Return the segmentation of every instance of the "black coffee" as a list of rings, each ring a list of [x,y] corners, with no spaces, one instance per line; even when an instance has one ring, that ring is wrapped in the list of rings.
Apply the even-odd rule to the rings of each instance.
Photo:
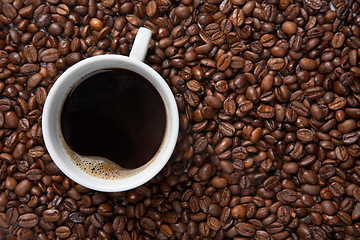
[[[95,72],[85,77],[83,82],[76,86],[68,96],[64,104],[61,115],[61,127],[64,138],[66,142],[72,150],[81,155],[86,156],[97,156],[104,157],[125,168],[132,169],[142,166],[150,160],[158,150],[162,142],[166,126],[166,114],[164,104],[158,92],[145,78],[134,72],[123,69],[108,69]]]

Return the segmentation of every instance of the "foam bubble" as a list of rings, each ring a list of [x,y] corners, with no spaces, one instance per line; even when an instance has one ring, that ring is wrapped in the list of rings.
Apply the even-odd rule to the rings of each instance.
[[[127,171],[128,170],[121,167],[109,160],[105,158],[92,156],[85,156],[77,155],[79,156],[74,155],[77,157],[72,156],[72,159],[77,166],[83,171],[90,175],[92,175],[99,178],[106,179],[111,179],[113,180],[125,177],[128,175]]]
[[[136,169],[127,169],[123,168],[115,163],[103,157],[93,156],[83,156],[78,154],[71,149],[65,142],[63,138],[60,139],[67,155],[77,167],[78,167],[84,172],[92,176],[102,179],[111,180],[115,180],[125,178],[136,174],[144,169],[146,165]]]

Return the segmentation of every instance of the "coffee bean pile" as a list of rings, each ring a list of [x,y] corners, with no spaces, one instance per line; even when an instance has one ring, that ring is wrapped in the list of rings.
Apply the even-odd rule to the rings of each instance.
[[[318,240],[333,239],[360,239],[360,35],[360,2],[353,0],[267,0],[263,1],[229,0],[141,0],[137,1],[115,0],[0,0],[0,239],[238,239],[314,239]],[[75,183],[60,172],[47,153],[42,137],[41,116],[47,93],[60,74],[73,64],[87,57],[104,54],[117,54],[128,55],[140,25],[152,29],[153,35],[146,62],[162,75],[173,91],[180,113],[180,135],[173,156],[162,172],[146,184],[128,192],[116,193],[94,192]]]

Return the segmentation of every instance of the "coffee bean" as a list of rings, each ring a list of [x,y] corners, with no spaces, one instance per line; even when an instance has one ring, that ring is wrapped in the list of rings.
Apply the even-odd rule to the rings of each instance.
[[[281,192],[281,198],[285,201],[289,202],[293,202],[297,200],[297,195],[295,191],[288,189],[286,189]]]
[[[299,63],[299,65],[302,69],[307,70],[314,70],[317,66],[315,61],[311,59],[307,58],[302,58]]]
[[[295,23],[288,21],[286,22],[284,22],[281,27],[284,32],[289,35],[293,35],[296,34],[297,30],[297,25]]]
[[[43,175],[42,171],[39,169],[32,169],[26,172],[26,176],[29,180],[34,181],[38,181],[42,179],[42,175]]]
[[[254,227],[252,227],[254,226],[248,223],[241,223],[243,222],[236,224],[236,229],[239,234],[246,237],[253,237],[255,235],[255,231],[256,231]]]
[[[360,217],[360,204],[358,203],[357,203],[354,208],[352,212],[352,219],[354,220],[358,220]]]
[[[339,98],[335,98],[333,102],[328,105],[328,107],[332,110],[338,110],[343,108],[344,106],[345,108],[346,103],[346,99],[342,97],[337,97]]]
[[[356,124],[355,120],[351,119],[347,119],[349,120],[346,120],[338,125],[338,128],[340,132],[344,133],[348,133],[352,131],[356,128]]]
[[[313,132],[312,134],[311,130],[307,129],[299,129],[297,132],[297,138],[302,141],[304,142],[308,142],[313,140]]]
[[[334,196],[339,197],[343,195],[344,193],[344,188],[341,184],[337,182],[334,182],[329,185],[329,187],[331,192]]]
[[[11,19],[15,18],[17,16],[17,12],[13,5],[12,5],[8,3],[4,3],[2,7],[3,12],[5,16]]]
[[[281,58],[272,58],[274,59],[270,59],[267,64],[270,69],[273,70],[280,70],[285,67],[285,61]]]
[[[47,0],[46,3],[14,0],[0,4],[0,87],[0,177],[3,181],[3,191],[0,195],[0,238],[38,239],[53,238],[84,239],[89,238],[110,239],[115,238],[128,239],[151,238],[216,239],[250,238],[259,239],[356,239],[359,234],[360,198],[358,159],[360,155],[359,138],[359,84],[358,49],[360,45],[357,3],[337,3],[330,7],[325,1],[309,0],[293,3],[286,0],[268,2],[242,1],[190,1],[172,2],[167,0],[119,3],[113,0],[90,1],[62,0]],[[69,67],[85,58],[102,54],[119,54],[128,55],[140,24],[152,29],[153,34],[146,62],[160,74],[172,89],[177,103],[181,122],[178,142],[172,157],[161,173],[144,185],[131,191],[120,193],[96,193],[73,182],[56,167],[43,144],[41,125],[41,113],[49,90],[58,77]]]
[[[70,11],[68,6],[64,4],[59,4],[56,8],[56,12],[61,15],[65,15],[64,16],[68,15]]]
[[[31,63],[34,62],[36,62],[38,57],[37,58],[38,54],[35,47],[33,46],[35,45],[26,45],[24,48],[24,56],[27,61]]]
[[[265,191],[266,190],[272,190],[277,186],[279,179],[279,177],[275,176],[273,176],[268,178],[264,181],[263,185],[264,184]]]
[[[249,112],[253,107],[253,103],[251,101],[247,100],[243,101],[238,104],[238,107],[240,111],[246,113],[244,112]]]
[[[210,217],[207,221],[207,223],[210,229],[217,231],[220,230],[221,226],[221,222],[218,219],[214,217]]]
[[[241,147],[237,147],[232,150],[232,156],[235,161],[238,160],[242,160],[246,159],[247,155],[248,157],[248,153],[246,149],[247,148]]]
[[[38,217],[33,213],[25,213],[27,214],[20,215],[18,219],[18,222],[21,227],[24,227],[29,228],[35,226],[39,221]]]
[[[140,224],[143,228],[150,230],[155,228],[155,223],[152,219],[145,217],[141,219]]]
[[[4,119],[5,123],[8,128],[16,128],[18,124],[19,119],[18,118],[18,117],[15,112],[11,111],[10,111],[5,114]]]
[[[200,137],[200,138],[196,140],[194,145],[195,153],[199,153],[204,151],[208,145],[207,139],[204,137]]]
[[[36,87],[43,79],[43,77],[40,73],[36,73],[30,77],[27,83],[27,88],[32,89]]]
[[[223,138],[215,147],[215,153],[219,154],[223,152],[229,148],[231,146],[232,142],[231,138]]]
[[[234,26],[239,27],[243,24],[244,20],[244,13],[242,9],[235,9],[235,11],[231,14],[230,19],[232,22]]]
[[[1,68],[0,71],[0,79],[4,79],[8,78],[11,74],[11,71],[7,69]]]
[[[121,216],[117,216],[114,221],[113,224],[113,228],[116,232],[120,233],[123,232],[123,231],[125,227],[126,222],[125,218]]]
[[[61,226],[57,228],[56,228],[55,232],[56,236],[62,239],[65,238],[69,237],[71,235],[71,231],[69,227],[65,226]]]
[[[230,99],[226,99],[223,103],[223,108],[226,114],[231,116],[232,114],[233,116],[236,110],[236,104],[234,100]]]
[[[66,56],[65,60],[68,65],[70,66],[76,63],[81,60],[81,54],[77,52],[73,52],[75,53],[70,53],[70,54]]]
[[[344,45],[345,39],[345,35],[343,33],[339,32],[335,34],[332,39],[331,44],[333,48],[338,48],[342,47],[343,43]]]
[[[13,223],[17,222],[19,215],[19,211],[15,208],[9,208],[6,213],[6,219],[9,223],[10,224],[15,224]]]
[[[29,75],[34,74],[38,72],[39,72],[40,68],[40,66],[36,64],[28,63],[26,64],[25,64],[20,67],[20,71],[22,74]]]
[[[358,141],[359,139],[359,134],[353,133],[355,132],[351,132],[349,133],[343,134],[343,136],[342,140],[344,144],[352,144]]]
[[[55,222],[59,220],[60,218],[60,212],[56,209],[47,209],[49,210],[45,210],[42,215],[43,215],[44,220],[50,222]]]
[[[324,89],[321,87],[310,87],[304,90],[306,91],[304,92],[306,97],[307,98],[311,100],[313,100],[320,99],[325,93]]]
[[[257,108],[257,112],[260,117],[265,118],[270,118],[274,117],[275,113],[275,109],[272,107],[268,105],[261,105]]]
[[[359,118],[360,116],[360,108],[345,108],[345,113],[349,115],[350,117]]]
[[[58,50],[54,48],[49,48],[51,49],[48,49],[42,52],[39,57],[40,57],[40,61],[47,62],[55,62],[60,56],[60,54]]]
[[[222,101],[218,98],[217,98],[214,96],[206,96],[205,98],[205,102],[212,107],[216,109],[218,109],[222,108]]]
[[[40,31],[35,34],[32,39],[32,43],[36,48],[40,48],[45,45],[48,39],[48,37],[46,33],[42,31]],[[45,16],[41,19],[45,21],[47,22],[41,25],[48,26],[46,25],[50,24],[50,19],[47,19],[45,20],[45,17],[50,16],[46,14],[41,16]]]
[[[205,181],[209,179],[213,174],[215,169],[214,169],[213,165],[209,164],[204,164],[199,170],[197,176],[198,174],[198,176],[201,181]]]
[[[221,71],[224,71],[230,66],[231,62],[231,57],[227,54],[223,54],[218,60],[216,64],[217,68]]]
[[[322,209],[324,212],[325,213],[329,215],[332,215],[336,213],[338,209],[337,208],[337,207],[333,201],[325,200],[321,202],[321,205]]]
[[[225,188],[223,187],[227,186],[228,182],[225,178],[221,178],[216,176],[211,180],[210,184],[214,187],[217,188]]]
[[[289,106],[292,109],[299,115],[305,117],[307,117],[309,114],[309,109],[303,104],[299,102],[295,101],[296,102],[291,102]]]
[[[219,124],[219,128],[220,132],[226,136],[230,137],[234,135],[236,130],[235,131],[235,127],[231,124],[227,122],[222,122]]]
[[[328,179],[335,174],[335,170],[336,171],[334,166],[330,165],[324,165],[324,166],[320,168],[319,173],[320,173],[320,177],[324,179]]]
[[[19,183],[16,187],[15,189],[15,193],[19,196],[23,196],[31,189],[32,185],[32,183],[27,179],[25,179],[20,182]]]

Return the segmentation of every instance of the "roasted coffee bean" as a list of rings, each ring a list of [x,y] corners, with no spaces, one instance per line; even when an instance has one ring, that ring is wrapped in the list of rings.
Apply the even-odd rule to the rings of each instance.
[[[299,63],[299,65],[302,69],[307,70],[314,70],[317,66],[315,61],[309,58],[302,58]]]
[[[195,141],[194,146],[195,153],[199,153],[204,151],[207,147],[208,145],[207,139],[205,137],[201,137]]]
[[[359,134],[354,133],[356,132],[351,132],[349,133],[343,134],[343,136],[342,140],[344,144],[352,144],[358,141],[359,139]]]
[[[251,101],[247,100],[243,101],[238,104],[238,107],[240,111],[245,113],[250,111],[253,107],[253,103]]]
[[[272,58],[274,59],[270,59],[267,64],[270,69],[273,70],[280,70],[285,67],[285,61],[281,58]]]
[[[299,102],[291,102],[289,106],[292,109],[299,115],[305,117],[307,117],[309,114],[309,109],[303,104]]]
[[[238,233],[242,236],[249,237],[253,237],[255,235],[255,231],[256,231],[253,225],[252,225],[248,223],[239,223],[237,224],[236,225],[236,229]]]
[[[64,238],[68,238],[71,234],[71,231],[69,227],[65,226],[61,226],[57,228],[56,228],[55,232],[56,236],[62,239]]]
[[[347,119],[349,120],[346,120],[338,125],[338,128],[341,133],[348,133],[352,131],[356,128],[356,124],[355,120],[351,119]]]
[[[20,215],[18,219],[18,222],[21,227],[24,227],[29,228],[35,226],[39,221],[38,215],[37,217],[36,214],[32,213],[25,213],[27,214]]]
[[[288,202],[292,202],[296,201],[298,197],[297,196],[296,192],[293,192],[295,191],[288,189],[286,189],[281,192],[281,197],[284,201]]]
[[[40,68],[40,66],[36,64],[28,63],[26,64],[25,64],[20,67],[20,71],[22,74],[29,75],[34,74],[38,72],[39,72]]]
[[[334,196],[338,197],[342,196],[345,192],[344,188],[341,184],[337,182],[334,182],[329,185],[329,187],[331,192]]]
[[[24,48],[24,56],[27,61],[31,63],[37,61],[38,57],[37,58],[38,54],[36,48],[35,49],[34,45],[26,45]]]
[[[39,57],[40,57],[40,61],[47,62],[55,62],[60,56],[60,54],[58,50],[54,48],[49,48],[51,49],[48,49],[42,52],[41,53]]]
[[[329,109],[334,110],[338,110],[344,108],[347,102],[345,98],[341,97],[337,97],[339,98],[335,98],[333,102],[328,104]]]
[[[26,172],[26,176],[29,180],[33,181],[37,181],[41,180],[43,176],[43,172],[39,169],[32,169]]]
[[[226,136],[230,137],[234,135],[236,130],[234,126],[231,124],[227,122],[222,122],[219,124],[219,128],[220,132]]]
[[[257,112],[260,117],[265,118],[271,118],[275,116],[275,109],[272,107],[268,105],[261,105],[257,108]]]
[[[320,99],[325,93],[324,89],[321,87],[310,87],[306,89],[305,89],[304,93],[306,97],[307,98],[311,100],[313,100]]]
[[[313,134],[311,130],[307,129],[299,129],[297,132],[297,138],[302,141],[304,142],[308,142],[313,140]]]
[[[121,216],[117,216],[114,221],[113,224],[113,228],[116,232],[120,233],[123,232],[123,231],[125,227],[126,222],[125,218]]]
[[[0,239],[114,239],[243,239],[355,239],[359,238],[360,200],[360,174],[358,160],[360,156],[359,59],[359,4],[355,1],[337,1],[330,3],[318,0],[294,1],[243,1],[239,0],[177,1],[162,0],[120,2],[112,0],[50,0],[44,1],[8,0],[0,3],[0,153],[0,177],[2,181],[0,196]],[[80,186],[65,176],[51,159],[44,145],[41,130],[42,110],[49,90],[65,70],[82,59],[101,54],[129,54],[136,34],[141,24],[152,30],[153,35],[145,62],[162,76],[173,92],[178,106],[180,121],[179,137],[173,154],[164,169],[153,179],[134,190],[120,193],[99,193]]]
[[[22,180],[17,186],[16,185],[15,192],[19,197],[23,196],[29,192],[32,186],[32,182],[31,182],[27,179]]]
[[[221,71],[224,71],[225,70],[230,66],[231,62],[231,56],[230,56],[227,54],[223,54],[218,60],[216,64],[217,68]]]
[[[220,230],[221,226],[221,222],[218,219],[214,217],[210,217],[207,221],[207,223],[210,229],[217,231]]]
[[[286,34],[290,35],[294,35],[297,31],[297,25],[295,23],[288,21],[287,21],[283,23],[281,29],[282,27],[282,29]]]
[[[55,222],[59,220],[60,218],[60,212],[56,209],[47,209],[49,210],[45,210],[42,215],[45,221],[51,222]]]

